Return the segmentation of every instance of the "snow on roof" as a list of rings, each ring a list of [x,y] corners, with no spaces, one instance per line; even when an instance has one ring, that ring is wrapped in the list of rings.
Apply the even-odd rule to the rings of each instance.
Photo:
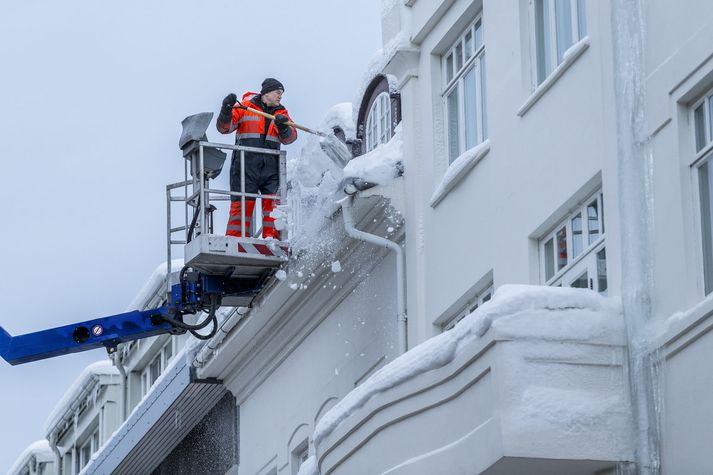
[[[403,157],[403,149],[402,128],[400,123],[395,130],[394,136],[385,144],[380,144],[373,150],[361,156],[352,159],[346,166],[343,173],[345,177],[349,177],[360,178],[366,181],[381,185],[385,185],[391,182],[399,175],[399,171]]]
[[[167,263],[165,262],[158,265],[142,289],[136,295],[127,308],[127,311],[131,311],[143,308],[160,287],[164,284],[167,271]],[[177,272],[183,267],[184,263],[183,259],[176,259],[171,261],[172,272]]]
[[[19,472],[30,460],[33,456],[44,461],[53,460],[54,455],[50,447],[49,443],[46,439],[42,439],[33,443],[26,448],[22,452],[8,472],[8,475],[13,475]]]
[[[330,108],[325,115],[320,129],[326,132],[331,132],[332,128],[339,127],[344,131],[346,138],[351,139],[355,138],[356,132],[355,122],[353,118],[353,107],[351,102],[343,102],[335,105]]]
[[[377,50],[371,60],[367,69],[362,78],[362,82],[357,90],[354,103],[360,104],[367,89],[376,76],[383,74],[384,69],[394,56],[398,50],[406,48],[410,46],[410,41],[405,31],[402,30],[384,45],[381,49]],[[385,74],[389,85],[390,92],[397,92],[398,79],[394,75]]]
[[[79,399],[87,386],[93,382],[98,380],[99,376],[106,375],[119,375],[118,370],[112,364],[111,360],[107,359],[98,361],[86,367],[62,397],[48,417],[44,427],[45,433],[49,434],[71,409],[73,405],[77,404]]]
[[[425,372],[442,367],[449,363],[472,342],[480,338],[492,329],[493,333],[491,337],[533,339],[547,339],[551,341],[590,341],[600,338],[623,338],[624,326],[619,299],[606,299],[590,290],[541,286],[517,285],[504,285],[498,288],[492,300],[483,305],[467,316],[452,329],[425,341],[385,366],[348,394],[319,420],[316,427],[313,439],[316,445],[342,422],[374,396]]]

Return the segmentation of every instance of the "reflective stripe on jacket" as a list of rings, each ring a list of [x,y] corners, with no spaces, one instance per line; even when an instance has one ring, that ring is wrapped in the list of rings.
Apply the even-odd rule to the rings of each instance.
[[[290,133],[285,137],[281,137],[277,127],[273,121],[254,114],[244,109],[234,108],[229,122],[223,114],[219,115],[216,125],[219,132],[226,134],[236,131],[236,143],[244,146],[275,149],[279,149],[281,144],[289,144],[295,141],[297,137],[297,133],[295,127],[289,127]],[[260,95],[252,92],[248,92],[243,95],[242,105],[273,115],[282,114],[289,118],[289,112],[281,105],[274,107],[266,107],[262,102]]]

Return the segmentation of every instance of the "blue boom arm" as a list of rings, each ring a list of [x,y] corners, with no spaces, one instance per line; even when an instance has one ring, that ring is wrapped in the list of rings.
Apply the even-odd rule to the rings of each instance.
[[[111,353],[121,343],[166,333],[179,334],[189,332],[199,339],[208,339],[215,335],[218,325],[216,311],[225,296],[253,296],[260,292],[269,273],[257,278],[232,278],[228,275],[207,275],[185,268],[181,272],[180,283],[173,285],[166,305],[152,310],[134,311],[12,337],[0,326],[0,357],[13,365],[104,347]],[[183,315],[206,312],[208,316],[198,323],[190,324],[184,321]],[[197,332],[212,324],[212,331],[207,334]]]
[[[135,311],[64,326],[22,335],[11,336],[0,326],[0,356],[11,364],[15,365],[72,353],[103,347],[113,349],[120,343],[170,332],[185,331],[176,329],[173,324],[162,319],[168,312],[167,306],[156,309],[144,311]]]

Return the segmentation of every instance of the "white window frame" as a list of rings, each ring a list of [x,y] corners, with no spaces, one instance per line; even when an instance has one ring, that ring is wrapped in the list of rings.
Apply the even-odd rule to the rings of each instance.
[[[175,356],[173,344],[173,338],[169,338],[168,342],[160,350],[146,365],[142,371],[140,377],[142,398],[146,395],[155,382],[157,381],[169,365],[170,362]],[[158,363],[158,374],[155,379],[151,377],[151,368],[154,363]]]
[[[461,320],[491,299],[494,293],[493,283],[491,282],[464,305],[451,317],[443,323],[441,327],[443,332],[450,330],[456,326]]]
[[[97,427],[92,432],[79,446],[77,452],[77,460],[79,464],[78,470],[80,471],[90,462],[92,455],[96,453],[99,449],[99,428]],[[88,449],[88,453],[84,451]]]
[[[302,465],[309,457],[309,439],[304,439],[292,452],[292,471],[293,475],[296,475],[299,471]]]
[[[696,200],[698,208],[697,219],[699,220],[700,238],[700,263],[698,272],[702,274],[703,295],[708,295],[713,292],[713,217],[710,212],[713,207],[713,194],[709,188],[704,191],[701,181],[703,179],[702,168],[707,166],[708,182],[713,181],[713,147],[705,147],[706,152],[702,156],[698,158],[694,165],[696,192]],[[707,199],[707,203],[703,202]]]
[[[556,286],[571,286],[572,282],[587,268],[591,277],[593,271],[597,269],[597,253],[604,249],[605,235],[605,221],[603,203],[603,194],[600,190],[590,195],[545,235],[539,241],[540,269],[541,280],[545,285]],[[587,212],[590,204],[596,202],[598,212],[597,221],[598,236],[590,242],[590,225]],[[578,215],[581,220],[581,247],[576,255],[573,236],[573,222]],[[564,230],[566,237],[564,241],[566,249],[566,255],[558,255],[558,236]],[[598,290],[599,286],[595,278],[589,287],[594,290]],[[558,257],[566,259],[564,264],[559,268]],[[548,275],[548,268],[551,264],[552,275]],[[546,250],[551,241],[551,253]]]
[[[530,0],[533,37],[533,77],[535,85],[540,85],[556,70],[558,65],[563,62],[566,51],[586,37],[586,9],[584,0]],[[571,15],[569,21],[572,36],[570,44],[565,44],[563,52],[558,51],[557,39],[559,34],[557,27],[557,6],[559,2],[569,2]],[[547,6],[546,18],[543,18],[543,25],[538,20],[538,5]],[[544,46],[546,38],[549,49]],[[548,31],[541,31],[546,27]],[[542,37],[542,46],[539,42]]]
[[[391,100],[389,92],[383,91],[374,100],[367,115],[366,126],[366,151],[368,152],[376,148],[378,145],[387,143],[391,139],[392,133],[391,127],[392,123],[391,110]]]
[[[466,151],[484,142],[488,138],[485,72],[485,58],[484,25],[482,15],[478,15],[464,30],[441,58],[442,82],[443,86],[441,95],[444,111],[446,153],[450,164]],[[474,143],[467,144],[465,92],[465,83],[464,78],[474,70],[475,84],[475,131]],[[457,119],[457,130],[452,130],[450,121],[451,113],[449,99],[453,92],[457,95],[457,110],[454,115]],[[457,144],[452,143],[452,132],[457,133]]]
[[[695,157],[697,161],[708,154],[713,148],[713,90],[710,90],[699,100],[691,106],[691,123],[693,124],[692,131],[693,149],[696,153]],[[701,108],[703,115],[702,119],[703,123],[700,125],[703,129],[703,142],[699,148],[697,130],[701,121],[696,117],[696,111]]]

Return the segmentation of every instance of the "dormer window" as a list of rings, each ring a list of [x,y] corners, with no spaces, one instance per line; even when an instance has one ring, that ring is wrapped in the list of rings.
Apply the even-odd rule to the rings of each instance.
[[[394,85],[396,78],[391,77],[391,83],[385,75],[377,75],[368,85],[362,98],[357,117],[357,148],[354,152],[356,156],[372,151],[379,145],[388,142],[393,136],[395,127],[401,120],[400,94],[395,91]]]
[[[377,96],[370,109],[367,117],[366,136],[366,151],[368,152],[374,149],[380,144],[388,142],[391,137],[391,106],[389,94],[386,92],[382,92]]]

